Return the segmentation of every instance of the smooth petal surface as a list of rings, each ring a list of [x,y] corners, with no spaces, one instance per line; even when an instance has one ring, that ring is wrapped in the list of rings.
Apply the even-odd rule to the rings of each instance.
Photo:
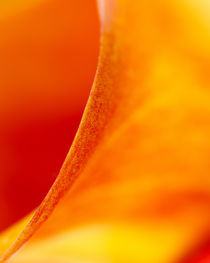
[[[1,37],[0,46],[0,216],[0,232],[4,229],[27,214],[39,205],[49,190],[56,178],[65,157],[73,140],[86,104],[93,80],[97,65],[99,40],[99,25],[95,0],[86,1],[82,0],[2,0],[0,4],[0,33]]]
[[[209,17],[210,7],[207,1],[168,0],[154,1],[107,0],[101,1],[102,25],[101,54],[95,82],[77,135],[56,182],[28,225],[15,243],[2,258],[2,262],[15,252],[29,239],[28,243],[10,262],[61,262],[172,263],[187,262],[204,263],[209,262],[210,200],[209,158],[210,154],[210,93],[209,89],[210,83],[209,65],[210,61],[210,24]]]

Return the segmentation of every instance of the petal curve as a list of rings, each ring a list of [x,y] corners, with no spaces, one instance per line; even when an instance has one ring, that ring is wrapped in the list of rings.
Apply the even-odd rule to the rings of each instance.
[[[35,251],[43,251],[39,245],[42,239],[44,244],[47,239],[54,242],[52,237],[63,233],[72,236],[71,229],[82,229],[94,247],[95,242],[101,241],[100,248],[106,252],[95,258],[93,250],[83,251],[87,241],[79,234],[74,239],[85,242],[73,248],[73,259],[68,251],[74,242],[66,243],[67,254],[70,260],[97,262],[153,262],[162,263],[177,262],[209,236],[210,226],[209,210],[210,196],[209,166],[210,142],[209,136],[210,128],[209,86],[210,82],[208,65],[210,60],[210,24],[206,16],[200,16],[200,10],[209,8],[205,1],[200,2],[198,11],[196,2],[173,0],[149,1],[107,0],[105,5],[101,51],[98,69],[91,95],[74,142],[58,177],[53,187],[18,240],[4,256],[2,262],[12,254],[36,232],[26,247],[22,251],[23,258],[37,244]],[[108,230],[103,228],[103,224],[108,225]],[[100,225],[93,231],[92,226]],[[87,226],[90,232],[83,230]],[[163,244],[157,250],[156,245]],[[55,207],[54,213],[48,218]],[[84,259],[78,256],[84,254]],[[95,233],[92,238],[90,233]],[[138,252],[143,245],[143,250]]]

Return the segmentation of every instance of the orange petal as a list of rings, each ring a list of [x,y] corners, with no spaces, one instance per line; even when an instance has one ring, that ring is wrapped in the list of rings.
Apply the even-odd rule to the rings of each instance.
[[[35,233],[31,240],[15,258],[12,262],[128,262],[161,263],[180,262],[208,240],[210,228],[210,186],[209,169],[210,141],[209,137],[210,129],[210,94],[209,89],[210,35],[209,6],[206,1],[169,0],[153,1],[108,0],[101,2],[102,26],[101,54],[96,78],[90,98],[77,135],[56,182],[28,225],[12,247],[3,257],[2,262],[15,252]],[[54,209],[53,214],[46,220]]]

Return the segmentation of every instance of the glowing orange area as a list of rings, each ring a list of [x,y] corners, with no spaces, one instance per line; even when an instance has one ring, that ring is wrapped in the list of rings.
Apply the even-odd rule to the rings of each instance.
[[[0,262],[4,262],[14,255],[10,262],[17,263],[53,262],[130,263],[209,263],[210,205],[210,89],[210,22],[209,18],[210,6],[207,1],[173,0],[99,0],[101,23],[101,47],[96,77],[79,128],[59,174],[49,192],[36,211],[0,235],[0,252],[2,256]]]

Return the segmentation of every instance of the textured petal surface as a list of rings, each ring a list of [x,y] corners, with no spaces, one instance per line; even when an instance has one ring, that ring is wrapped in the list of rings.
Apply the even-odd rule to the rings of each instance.
[[[174,263],[184,262],[207,263],[209,259],[210,203],[210,182],[209,171],[210,141],[209,137],[210,129],[210,76],[209,72],[210,54],[210,23],[209,18],[210,6],[208,1],[167,0],[153,1],[108,0],[99,2],[102,21],[101,53],[95,82],[80,127],[70,151],[54,185],[26,228],[3,258],[4,261],[29,239],[28,243],[10,262],[89,262]]]

